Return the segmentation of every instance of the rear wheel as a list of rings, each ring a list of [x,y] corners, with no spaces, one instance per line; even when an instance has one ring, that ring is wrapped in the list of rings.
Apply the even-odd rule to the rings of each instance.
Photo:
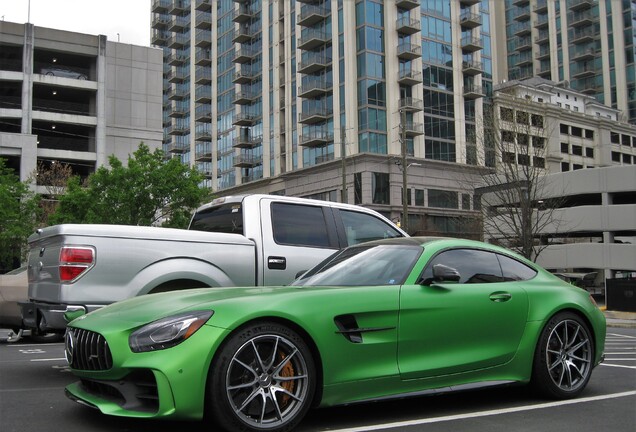
[[[221,349],[211,369],[209,409],[214,419],[224,428],[229,430],[282,432],[291,430],[301,421],[311,405],[315,387],[315,368],[310,351],[301,337],[288,327],[276,323],[264,322],[251,325],[234,334]]]
[[[580,317],[571,313],[561,313],[552,317],[542,332],[535,354],[533,370],[533,384],[538,391],[547,397],[562,399],[574,397],[581,393],[590,379],[594,357],[594,349],[592,337],[587,325]]]

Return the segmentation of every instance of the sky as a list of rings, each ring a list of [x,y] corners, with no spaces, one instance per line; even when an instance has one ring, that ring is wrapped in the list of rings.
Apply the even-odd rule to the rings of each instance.
[[[150,46],[150,23],[151,19],[150,6],[151,0],[0,0],[0,20],[22,24],[28,21],[38,27],[45,27],[96,35],[103,34],[111,41],[146,46]],[[29,17],[29,2],[30,4],[30,21]]]

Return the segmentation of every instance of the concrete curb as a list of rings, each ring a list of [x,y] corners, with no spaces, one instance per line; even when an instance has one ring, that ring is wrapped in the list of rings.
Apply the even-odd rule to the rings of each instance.
[[[607,323],[607,327],[618,328],[636,328],[636,312],[610,311],[605,310],[602,308],[606,318]]]

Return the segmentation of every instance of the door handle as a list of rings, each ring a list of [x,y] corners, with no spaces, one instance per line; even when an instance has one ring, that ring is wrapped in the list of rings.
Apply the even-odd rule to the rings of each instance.
[[[505,292],[495,292],[490,295],[489,298],[491,301],[499,303],[500,302],[505,302],[511,299],[512,297],[513,296],[509,293]]]
[[[286,268],[286,258],[284,257],[283,257],[272,256],[268,257],[268,269],[277,270],[285,270]]]

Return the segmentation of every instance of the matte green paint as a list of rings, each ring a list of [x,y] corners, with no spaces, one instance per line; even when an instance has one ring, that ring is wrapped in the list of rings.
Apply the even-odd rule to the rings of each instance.
[[[256,320],[276,319],[298,329],[316,349],[316,363],[323,375],[321,406],[337,405],[471,383],[511,381],[524,383],[530,381],[535,348],[541,331],[551,316],[562,310],[574,310],[590,323],[595,342],[595,364],[599,363],[604,351],[605,317],[591,302],[585,291],[567,284],[533,264],[503,249],[463,240],[445,239],[422,244],[424,251],[404,286],[340,287],[212,288],[148,295],[116,303],[73,321],[69,326],[100,332],[107,340],[114,359],[113,369],[104,372],[73,371],[77,376],[100,380],[119,380],[135,369],[148,369],[154,373],[159,386],[160,408],[155,414],[130,411],[84,392],[76,383],[66,389],[76,397],[96,406],[106,414],[136,417],[167,417],[193,419],[202,418],[208,374],[218,348],[233,330]],[[414,284],[429,259],[440,250],[456,246],[486,248],[513,256],[536,269],[538,275],[529,281],[488,284],[447,284],[422,286]],[[154,352],[132,353],[128,345],[128,335],[141,326],[169,315],[187,311],[212,309],[214,314],[207,323],[191,337],[175,347]],[[345,314],[354,314],[360,327],[387,329],[363,334],[364,343],[353,343],[337,332],[334,317]],[[500,303],[489,300],[489,294],[502,291],[512,293],[511,301]]]

